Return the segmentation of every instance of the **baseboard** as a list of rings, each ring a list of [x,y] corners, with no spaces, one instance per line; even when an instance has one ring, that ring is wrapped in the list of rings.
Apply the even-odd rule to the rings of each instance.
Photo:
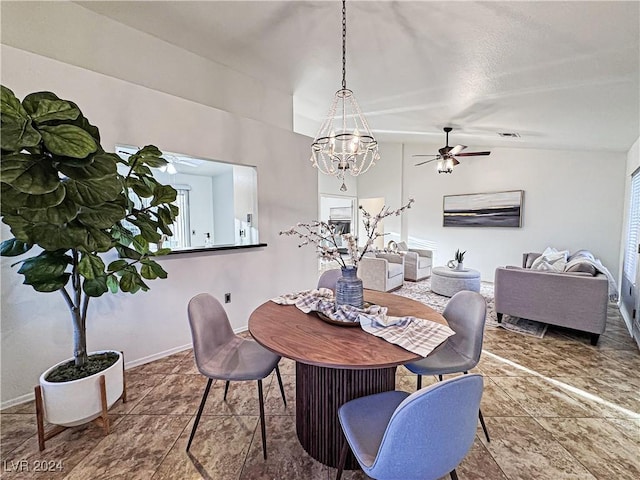
[[[169,356],[192,348],[192,343],[176,347],[128,362],[125,361],[125,370],[149,363]],[[27,394],[5,401],[0,404],[0,410],[2,410],[29,402],[34,400],[36,395],[32,392]],[[234,333],[237,334],[248,330],[248,326],[245,326],[234,329]],[[125,353],[125,359],[126,361],[126,351]]]

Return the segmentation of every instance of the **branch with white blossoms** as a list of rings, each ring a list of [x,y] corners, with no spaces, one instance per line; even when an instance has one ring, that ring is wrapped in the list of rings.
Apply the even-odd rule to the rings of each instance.
[[[364,254],[372,248],[376,239],[386,234],[377,232],[378,223],[383,219],[392,215],[399,216],[414,203],[414,199],[410,198],[407,204],[393,211],[384,205],[378,214],[372,215],[361,206],[359,207],[362,217],[367,240],[360,250],[357,245],[357,238],[349,233],[337,235],[335,226],[323,221],[315,221],[308,223],[299,223],[295,226],[285,231],[280,231],[280,235],[294,236],[303,240],[298,246],[300,247],[311,244],[316,246],[316,250],[319,257],[327,261],[335,260],[341,267],[346,268],[347,263],[339,251],[337,240],[339,236],[346,245],[346,249],[349,256],[350,265],[357,267]]]

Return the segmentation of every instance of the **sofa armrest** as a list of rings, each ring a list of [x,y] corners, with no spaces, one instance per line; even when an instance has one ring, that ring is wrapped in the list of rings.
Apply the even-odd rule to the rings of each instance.
[[[388,266],[388,261],[383,258],[377,258],[365,256],[360,261],[358,268],[358,276],[363,280],[363,288],[372,290],[385,291],[386,287]]]

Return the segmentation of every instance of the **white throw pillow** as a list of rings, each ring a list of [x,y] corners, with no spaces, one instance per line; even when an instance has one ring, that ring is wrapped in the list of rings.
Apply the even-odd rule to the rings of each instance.
[[[564,271],[569,253],[567,250],[559,251],[552,247],[547,247],[540,257],[534,260],[530,269],[546,271],[556,271],[560,272]]]

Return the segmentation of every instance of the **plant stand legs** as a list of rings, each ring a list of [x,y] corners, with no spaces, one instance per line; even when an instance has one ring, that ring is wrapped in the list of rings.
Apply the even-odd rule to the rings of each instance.
[[[45,441],[59,434],[64,431],[69,427],[58,425],[54,425],[50,430],[45,431],[44,423],[45,419],[43,399],[41,385],[35,386],[35,397],[38,443],[40,452],[45,449]],[[108,416],[107,397],[105,375],[99,376],[99,382],[101,401],[101,415],[93,421],[103,428],[105,436],[110,433],[110,424]],[[123,392],[119,398],[126,404],[126,383],[123,376]]]

